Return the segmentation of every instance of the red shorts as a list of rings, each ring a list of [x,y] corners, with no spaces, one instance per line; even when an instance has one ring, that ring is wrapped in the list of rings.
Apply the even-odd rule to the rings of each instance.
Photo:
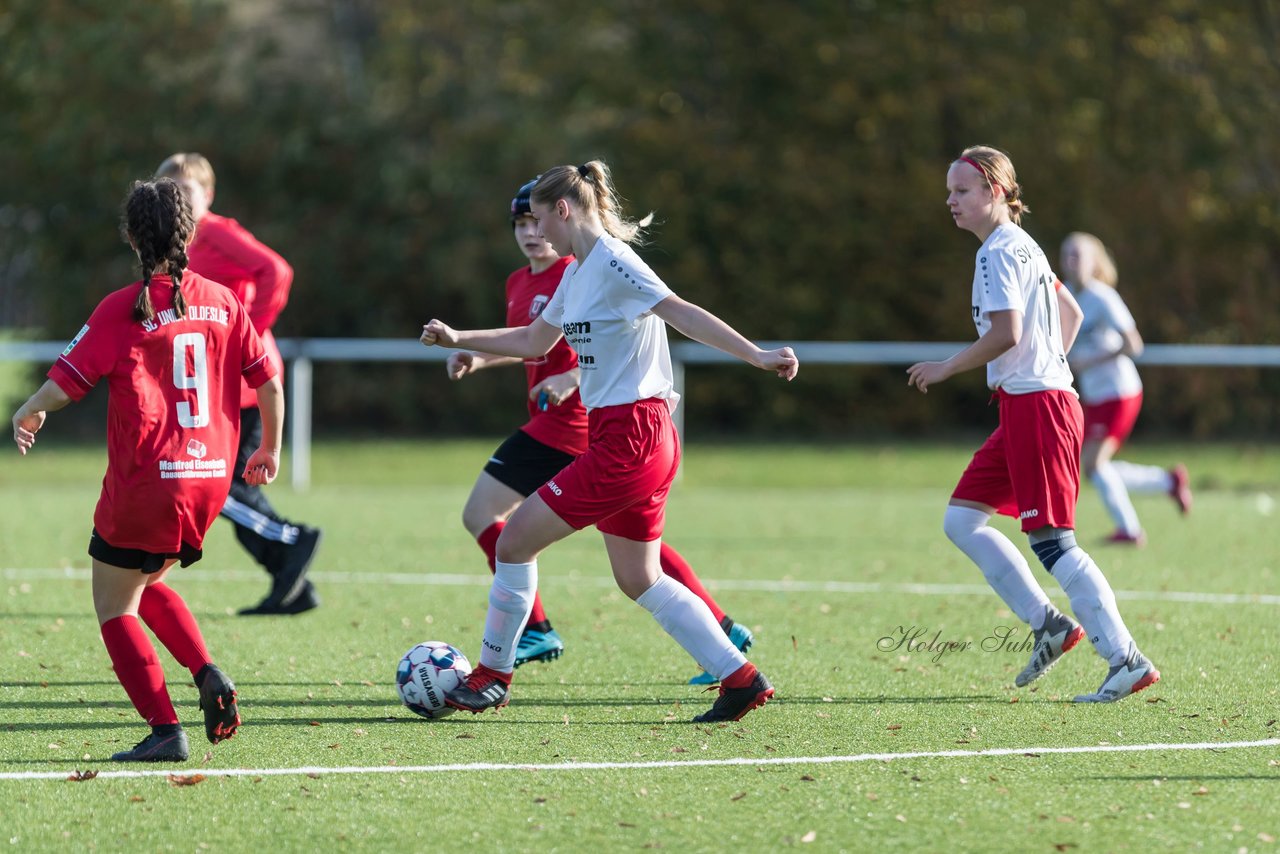
[[[1074,514],[1079,492],[1080,457],[1083,414],[1076,395],[1067,391],[1046,391],[1015,395],[1000,391],[1000,424],[973,457],[952,494],[953,498],[987,504],[999,513],[1020,519],[1023,532],[1047,526],[1074,529]]]
[[[1085,404],[1084,409],[1084,441],[1102,441],[1107,438],[1114,438],[1118,444],[1122,444],[1130,435],[1140,411],[1144,394],[1140,390],[1136,395],[1111,400],[1096,404]]]
[[[648,542],[662,537],[666,499],[679,464],[680,448],[667,401],[651,398],[634,403],[593,409],[589,414],[588,450],[536,491],[543,501],[570,526],[579,530],[593,523],[602,532],[632,540]]]

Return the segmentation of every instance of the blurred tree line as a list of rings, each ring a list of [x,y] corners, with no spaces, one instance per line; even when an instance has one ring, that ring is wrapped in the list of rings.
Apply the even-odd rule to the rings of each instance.
[[[642,255],[671,286],[759,340],[970,340],[968,305],[975,238],[954,228],[944,206],[946,165],[966,144],[989,143],[1011,152],[1033,214],[1023,222],[1055,261],[1060,240],[1073,229],[1096,232],[1116,254],[1123,292],[1148,342],[1276,343],[1280,327],[1280,3],[1092,0],[1034,4],[948,0],[821,0],[797,5],[701,0],[567,0],[554,4],[484,0],[446,5],[393,0],[289,0],[240,5],[226,0],[6,0],[0,25],[0,327],[69,340],[102,295],[133,280],[132,257],[116,230],[124,190],[175,150],[202,151],[218,171],[216,211],[237,218],[294,264],[297,279],[278,336],[413,337],[432,315],[459,326],[502,325],[504,277],[522,262],[508,227],[507,204],[517,186],[551,165],[607,159],[633,214],[657,211],[657,225]],[[914,434],[993,425],[978,371],[921,396],[906,389],[902,368],[809,367],[789,386],[742,366],[688,372],[690,431],[821,437]],[[450,385],[440,365],[317,364],[316,426],[320,432],[503,433],[522,417],[520,371],[496,371]],[[1280,427],[1277,371],[1147,369],[1147,432],[1257,435]]]

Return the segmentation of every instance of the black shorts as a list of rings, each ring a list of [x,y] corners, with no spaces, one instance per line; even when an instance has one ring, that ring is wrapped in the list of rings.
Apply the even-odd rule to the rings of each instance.
[[[546,445],[536,440],[521,430],[517,430],[496,449],[483,471],[526,498],[576,459],[573,455]]]
[[[121,568],[140,570],[145,574],[152,574],[160,571],[168,560],[177,559],[183,568],[201,559],[203,551],[183,543],[181,552],[164,554],[152,553],[139,549],[120,548],[110,545],[93,529],[87,554],[104,563]]]

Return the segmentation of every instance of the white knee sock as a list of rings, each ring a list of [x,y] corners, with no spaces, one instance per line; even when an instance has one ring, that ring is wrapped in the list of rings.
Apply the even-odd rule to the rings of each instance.
[[[1129,497],[1125,482],[1113,463],[1103,463],[1096,467],[1091,479],[1098,491],[1107,510],[1118,530],[1133,537],[1137,537],[1141,532],[1141,526],[1135,509]]]
[[[1044,591],[1036,581],[1024,556],[1011,541],[1000,532],[987,525],[990,515],[974,508],[948,506],[944,516],[944,531],[950,540],[980,568],[989,584],[998,595],[1021,620],[1037,630],[1043,626],[1046,610],[1052,606]]]
[[[494,577],[489,596],[489,604],[479,662],[495,671],[509,673],[514,670],[517,642],[532,609],[537,586],[537,560],[527,563],[514,564],[496,561]]]
[[[708,606],[688,589],[666,575],[661,575],[653,585],[634,601],[650,612],[663,629],[704,669],[719,680],[726,678],[746,663],[746,658],[730,641],[713,616]]]
[[[1123,663],[1136,648],[1132,637],[1119,613],[1113,591],[1102,572],[1083,549],[1076,546],[1063,552],[1054,564],[1051,571],[1069,597],[1073,613],[1084,628],[1098,653],[1114,666]]]
[[[1112,460],[1111,464],[1130,491],[1141,493],[1162,493],[1169,492],[1174,486],[1173,474],[1168,470],[1157,466],[1137,464],[1119,460]]]

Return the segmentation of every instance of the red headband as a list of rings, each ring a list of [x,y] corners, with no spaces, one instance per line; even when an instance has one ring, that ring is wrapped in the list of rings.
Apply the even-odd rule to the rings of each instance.
[[[958,158],[958,162],[964,162],[974,167],[989,184],[996,193],[1002,198],[1006,197],[1006,193],[1001,185],[993,181],[984,168],[976,161],[966,156],[962,156]]]

